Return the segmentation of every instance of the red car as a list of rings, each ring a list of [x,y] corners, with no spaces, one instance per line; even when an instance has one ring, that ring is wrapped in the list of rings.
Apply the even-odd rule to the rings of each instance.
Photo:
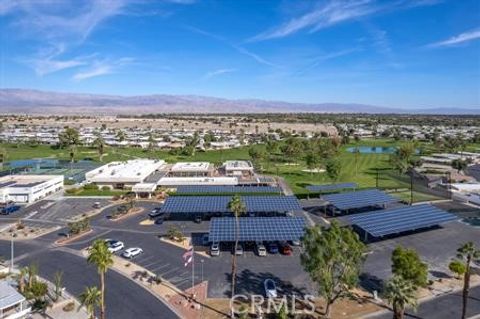
[[[290,256],[291,255],[293,254],[293,251],[291,247],[288,243],[281,243],[280,246],[280,250],[281,254]]]

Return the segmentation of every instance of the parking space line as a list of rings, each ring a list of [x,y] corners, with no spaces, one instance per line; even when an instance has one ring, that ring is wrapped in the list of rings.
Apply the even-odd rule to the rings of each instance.
[[[167,274],[172,274],[176,272],[177,271],[179,270],[176,268],[173,269],[168,270],[165,272],[160,274],[160,276],[166,278]]]
[[[151,269],[151,271],[155,273],[156,272],[162,269],[167,268],[171,265],[167,263],[167,264],[162,265]]]

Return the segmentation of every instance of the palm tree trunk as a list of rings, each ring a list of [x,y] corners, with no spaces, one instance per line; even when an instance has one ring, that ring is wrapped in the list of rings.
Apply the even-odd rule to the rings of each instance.
[[[331,307],[332,303],[329,301],[327,301],[325,313],[325,318],[328,318],[326,319],[330,318],[331,314]]]
[[[233,254],[232,259],[232,271],[231,292],[231,298],[233,299],[235,295],[236,275],[236,267],[237,269],[236,260],[236,253],[238,245],[238,217],[236,213],[235,216],[235,241]],[[236,317],[232,308],[231,317],[232,318]]]
[[[466,318],[466,314],[468,299],[470,283],[470,262],[471,260],[469,255],[467,259],[467,264],[466,271],[464,275],[464,284],[462,298],[462,314],[461,318],[464,319]]]
[[[105,303],[104,299],[105,295],[105,273],[103,272],[102,271],[100,275],[101,285],[101,303],[100,301],[101,309],[101,319],[105,319]]]

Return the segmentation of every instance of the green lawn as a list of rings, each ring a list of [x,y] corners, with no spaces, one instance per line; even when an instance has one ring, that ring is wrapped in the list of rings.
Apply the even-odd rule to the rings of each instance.
[[[390,168],[388,154],[355,154],[347,152],[346,148],[355,146],[354,142],[342,147],[340,155],[342,166],[342,172],[338,182],[357,182],[361,188],[376,187],[376,170],[379,169],[378,187],[383,189],[398,190],[398,196],[409,201],[410,196],[409,189],[409,182],[401,181],[386,173]],[[194,156],[185,156],[173,155],[165,151],[158,151],[150,152],[136,148],[115,148],[107,147],[103,159],[104,163],[112,161],[126,160],[138,157],[144,158],[148,157],[163,159],[168,162],[187,161],[208,161],[214,163],[219,163],[231,159],[249,159],[248,147],[218,151],[197,152]],[[333,183],[325,173],[312,173],[301,171],[307,168],[301,154],[294,165],[286,165],[289,163],[271,163],[267,161],[263,162],[264,173],[283,176],[296,195],[305,196],[309,193],[304,187],[309,184]],[[56,149],[43,145],[34,146],[1,144],[0,146],[8,150],[8,160],[24,159],[46,157],[61,159],[69,159],[68,149]],[[357,146],[396,146],[402,143],[391,139],[368,139],[359,141]],[[98,161],[99,157],[95,149],[91,148],[79,147],[76,155],[77,159],[91,158]],[[415,201],[436,199],[429,195],[415,192],[414,197]],[[82,192],[82,195],[97,195],[99,192]],[[479,144],[467,146],[472,150],[480,148]]]

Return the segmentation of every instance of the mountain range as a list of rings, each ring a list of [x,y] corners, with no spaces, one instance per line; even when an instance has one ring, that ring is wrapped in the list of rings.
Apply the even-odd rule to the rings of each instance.
[[[252,99],[241,99],[237,100],[203,96],[189,95],[174,95],[162,94],[135,96],[128,96],[93,94],[66,93],[24,89],[0,89],[0,113],[51,114],[91,114],[104,115],[127,114],[164,113],[301,113],[370,113],[374,114],[385,113],[393,113],[404,114],[408,113],[425,114],[473,114],[480,115],[480,107],[465,109],[453,107],[449,108],[411,109],[394,108],[352,103],[298,103]]]

